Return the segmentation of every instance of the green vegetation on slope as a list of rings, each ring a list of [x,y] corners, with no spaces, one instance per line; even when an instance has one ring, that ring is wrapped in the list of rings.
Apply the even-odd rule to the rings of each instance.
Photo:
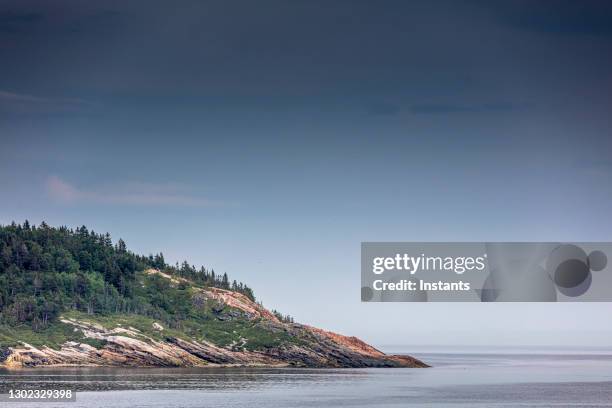
[[[85,343],[98,348],[104,346],[104,341],[87,338],[72,325],[61,322],[60,317],[98,324],[108,329],[134,327],[142,333],[141,340],[165,340],[170,337],[207,342],[234,350],[260,350],[289,343],[301,344],[302,340],[294,337],[260,319],[253,320],[243,312],[229,307],[203,295],[205,288],[216,287],[239,292],[254,300],[250,287],[235,281],[230,284],[226,274],[220,276],[203,268],[197,270],[185,262],[180,267],[166,265],[162,254],[145,257],[130,252],[121,239],[113,246],[109,234],[98,234],[83,227],[73,231],[64,227],[54,228],[45,224],[35,227],[26,222],[22,225],[0,226],[0,350],[25,342],[36,347],[46,346],[57,349],[67,341]],[[144,272],[150,268],[155,268],[172,277],[181,278],[172,280],[159,274]],[[159,323],[165,328],[161,331],[154,329],[153,323]],[[289,321],[293,319],[275,312],[280,319]]]
[[[126,314],[90,315],[86,313],[75,311],[69,311],[61,314],[62,318],[73,319],[77,321],[97,324],[109,329],[120,327],[127,329],[132,328],[139,330],[137,336],[123,331],[120,335],[131,337],[148,342],[152,339],[158,341],[166,340],[171,337],[179,338],[188,341],[206,341],[222,347],[235,350],[260,350],[279,346],[286,343],[302,344],[302,339],[294,338],[283,331],[273,331],[266,327],[264,321],[250,320],[241,317],[228,321],[210,316],[207,320],[189,319],[185,320],[182,329],[175,329],[164,327],[161,331],[154,328],[153,323],[160,321],[142,315]],[[57,320],[49,324],[46,328],[34,331],[27,325],[14,326],[0,325],[0,349],[19,346],[22,341],[36,347],[46,346],[58,350],[62,344],[68,341],[73,341],[79,343],[85,343],[97,348],[103,347],[106,341],[84,337],[81,330],[74,331],[75,326]]]
[[[197,269],[184,261],[182,265],[170,266],[165,262],[162,254],[144,256],[135,254],[127,249],[124,240],[119,240],[114,246],[109,234],[97,234],[84,226],[74,230],[64,227],[54,228],[43,223],[38,227],[31,225],[26,221],[23,225],[15,224],[0,227],[0,326],[4,328],[0,333],[6,333],[6,328],[30,330],[41,334],[46,333],[51,340],[57,336],[50,333],[62,332],[56,326],[60,314],[70,311],[81,312],[94,316],[109,316],[121,314],[144,316],[161,322],[166,327],[189,331],[194,319],[205,321],[219,320],[221,310],[212,310],[215,306],[206,302],[193,303],[193,287],[216,287],[239,292],[254,300],[253,292],[249,287],[236,281],[230,282],[226,274],[220,275],[203,267]],[[192,284],[172,284],[169,280],[157,275],[146,275],[143,271],[149,268],[154,268],[172,276],[188,279]],[[215,331],[212,323],[209,330],[212,337]]]

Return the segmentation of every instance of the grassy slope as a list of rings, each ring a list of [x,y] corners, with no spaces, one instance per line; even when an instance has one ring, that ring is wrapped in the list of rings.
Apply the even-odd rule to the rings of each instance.
[[[168,298],[163,300],[171,303],[177,299],[188,299],[188,305],[185,309],[186,317],[175,327],[170,327],[162,321],[136,314],[97,314],[91,315],[76,311],[68,311],[61,313],[63,317],[100,324],[106,328],[125,327],[134,327],[147,336],[157,340],[163,340],[169,336],[189,340],[204,340],[220,346],[238,350],[261,350],[289,343],[302,344],[302,340],[291,336],[282,330],[273,330],[262,320],[250,320],[238,311],[210,300],[196,306],[190,301],[197,293],[198,287],[193,285],[189,286],[168,284],[163,292]],[[48,328],[35,332],[28,326],[11,327],[0,325],[0,349],[18,346],[22,341],[37,347],[45,345],[58,350],[65,341],[72,341],[86,343],[98,348],[104,345],[103,341],[85,338],[80,330],[74,332],[74,326],[55,320]],[[152,286],[166,285],[168,282],[160,282],[161,277],[139,274],[143,297],[147,295],[147,290]],[[163,332],[153,329],[153,322],[160,323],[164,328]]]

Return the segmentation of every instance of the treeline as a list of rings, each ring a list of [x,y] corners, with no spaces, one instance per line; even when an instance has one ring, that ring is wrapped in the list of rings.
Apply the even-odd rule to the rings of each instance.
[[[252,289],[240,282],[230,281],[227,274],[220,275],[203,267],[197,269],[186,262],[173,266],[166,264],[163,254],[144,256],[135,254],[127,249],[125,242],[120,239],[114,245],[109,233],[99,234],[83,226],[74,230],[66,227],[53,228],[44,223],[37,227],[27,222],[0,227],[0,323],[12,325],[28,324],[35,330],[43,329],[64,310],[73,309],[91,313],[135,313],[168,320],[185,317],[175,312],[186,308],[180,302],[189,302],[189,299],[172,299],[163,303],[158,299],[166,299],[163,285],[144,288],[136,279],[138,272],[151,268],[159,269],[165,273],[192,280],[198,284],[237,291],[254,300]]]
[[[272,312],[281,322],[288,323],[294,323],[294,318],[291,316],[287,314],[286,315],[274,309],[273,308]]]

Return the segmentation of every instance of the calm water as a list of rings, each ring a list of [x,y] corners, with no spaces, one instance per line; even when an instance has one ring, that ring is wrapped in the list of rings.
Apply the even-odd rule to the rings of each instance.
[[[161,369],[52,369],[0,371],[0,389],[3,393],[12,388],[71,388],[77,390],[77,401],[68,403],[46,403],[38,406],[99,407],[158,407],[162,408],[197,407],[401,407],[409,406],[430,407],[510,407],[515,406],[558,407],[612,407],[612,354],[584,354],[568,355],[515,353],[505,354],[439,353],[415,353],[413,354],[436,367],[428,369]],[[10,407],[36,407],[35,403],[4,403]]]

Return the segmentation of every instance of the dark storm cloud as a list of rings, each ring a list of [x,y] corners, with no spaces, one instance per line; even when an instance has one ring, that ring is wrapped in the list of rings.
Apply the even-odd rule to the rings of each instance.
[[[494,7],[501,21],[513,27],[551,34],[608,36],[612,35],[612,2],[605,0],[586,0],[582,1],[562,0],[525,0],[510,2],[495,3],[490,7]]]
[[[0,2],[0,24],[0,33],[25,35],[23,39],[28,38],[31,34],[42,31],[46,35],[45,40],[55,40],[56,36],[71,32],[82,32],[84,28],[89,28],[95,31],[102,27],[117,27],[121,14],[117,11],[90,5],[67,4],[60,2]]]
[[[8,11],[0,13],[0,33],[15,33],[28,28],[34,23],[37,23],[43,20],[44,16],[42,13],[36,12],[18,12]]]
[[[105,109],[176,110],[182,107],[206,109],[316,110],[365,112],[371,116],[394,116],[404,111],[421,114],[518,112],[554,101],[577,75],[585,78],[581,91],[600,92],[610,58],[601,52],[602,43],[589,50],[579,43],[565,44],[565,35],[556,35],[546,47],[534,40],[537,32],[562,33],[605,33],[610,14],[604,2],[570,2],[386,1],[380,4],[369,1],[269,1],[257,2],[183,1],[171,6],[166,2],[0,1],[1,13],[0,26],[17,30],[0,37],[0,90],[17,94],[96,101]]]
[[[0,24],[12,24],[29,23],[42,20],[44,14],[36,12],[29,12],[21,13],[9,11],[0,13]]]

